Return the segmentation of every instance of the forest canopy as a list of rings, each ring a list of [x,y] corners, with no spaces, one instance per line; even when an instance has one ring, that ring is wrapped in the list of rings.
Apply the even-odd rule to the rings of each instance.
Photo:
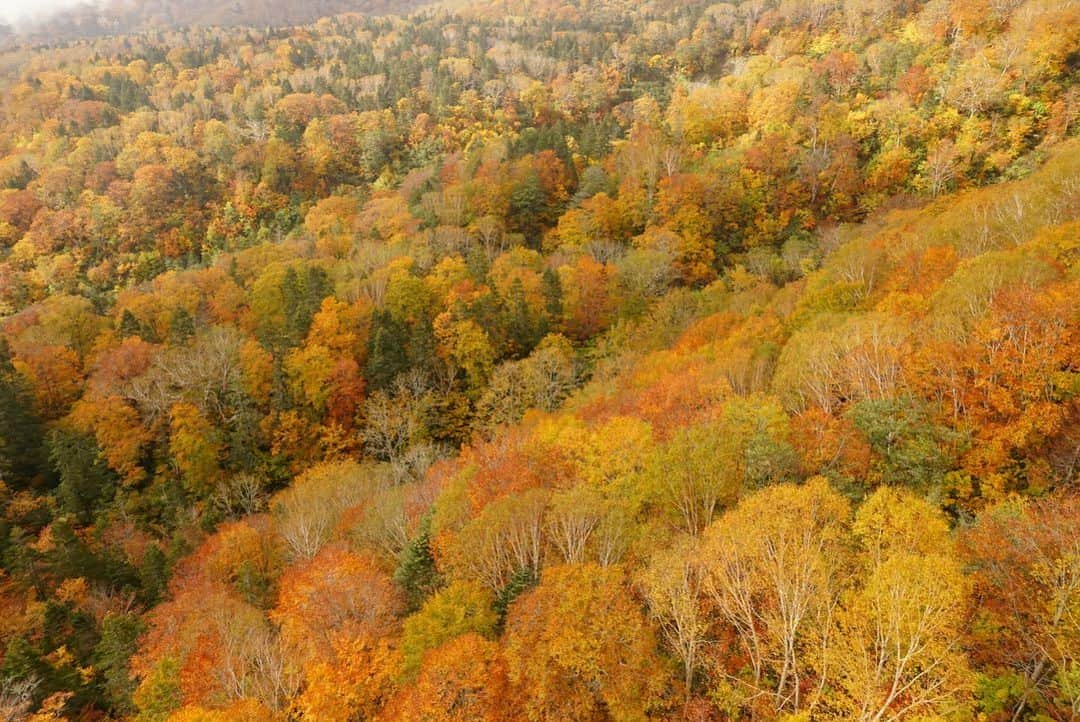
[[[1075,0],[747,0],[735,3],[450,1],[398,15],[342,14],[293,26],[292,3],[266,4],[278,19],[113,29],[102,37],[7,49],[0,60],[0,585],[0,719],[84,722],[522,720],[958,720],[1061,722],[1080,716],[1080,98],[1080,4]]]

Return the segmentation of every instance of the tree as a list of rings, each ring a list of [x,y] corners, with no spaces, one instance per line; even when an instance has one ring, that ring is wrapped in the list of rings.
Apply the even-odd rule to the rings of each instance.
[[[574,350],[568,339],[560,335],[547,335],[529,357],[520,361],[508,361],[497,366],[485,391],[477,403],[477,415],[490,429],[517,422],[531,407],[553,412],[572,390],[577,381],[578,371]]]
[[[664,640],[682,664],[683,679],[688,697],[692,692],[702,650],[706,643],[709,621],[705,613],[702,596],[703,569],[698,561],[698,550],[696,541],[688,537],[679,539],[669,547],[654,553],[647,566],[640,574],[638,582],[648,603],[652,617],[657,623]]]
[[[392,396],[382,391],[377,391],[370,396],[364,405],[363,412],[366,424],[363,432],[366,449],[374,458],[398,466],[407,458],[409,450],[419,438],[423,430],[422,419],[420,415],[422,399],[415,399],[409,391]]]
[[[0,479],[13,488],[24,488],[33,482],[42,472],[42,432],[40,421],[33,412],[30,394],[25,381],[12,365],[9,348],[5,339],[0,336]]]
[[[408,543],[400,555],[398,565],[394,572],[394,581],[404,590],[409,612],[415,612],[428,597],[440,587],[441,580],[431,546],[431,514],[422,517],[419,531]]]
[[[475,583],[458,581],[452,583],[427,600],[420,610],[406,619],[404,623],[401,646],[406,674],[413,675],[420,669],[422,659],[427,652],[454,638],[470,633],[491,636],[498,620],[493,608],[494,598],[490,591]]]
[[[315,236],[316,248],[320,256],[338,258],[344,258],[351,250],[358,231],[357,219],[359,208],[356,199],[339,196],[331,196],[321,200],[308,211],[304,223],[307,230]]]
[[[472,632],[457,637],[425,654],[417,678],[395,695],[386,706],[381,717],[394,722],[508,722],[521,718],[520,704],[510,689],[506,661],[498,644]]]
[[[296,478],[292,486],[278,494],[271,502],[271,509],[277,519],[278,531],[295,559],[310,559],[327,543],[342,513],[359,502],[370,492],[363,468],[353,461],[320,464],[312,467]]]
[[[156,607],[148,618],[148,630],[132,663],[133,672],[142,680],[133,697],[139,712],[150,719],[160,719],[181,705],[221,704],[249,698],[258,700],[272,709],[279,709],[296,690],[296,680],[286,664],[276,636],[261,611],[242,601],[225,588],[194,576],[180,575],[172,583],[173,595],[170,600]]]
[[[908,398],[864,400],[853,406],[847,416],[865,436],[877,458],[870,480],[907,486],[917,492],[941,495],[946,475],[954,466],[956,454],[954,450],[961,446],[962,441],[957,434],[935,422],[917,400]]]
[[[391,633],[396,625],[396,618],[402,607],[400,595],[389,577],[372,558],[350,552],[341,545],[331,545],[311,559],[289,567],[279,580],[278,602],[270,616],[280,625],[282,640],[300,662],[330,661],[336,653],[335,648],[342,644],[352,644],[354,640],[376,640]]]
[[[494,366],[496,355],[487,332],[478,324],[470,319],[455,321],[450,313],[445,312],[434,319],[434,332],[439,344],[438,353],[464,371],[470,389],[476,394],[485,386]]]
[[[36,411],[46,421],[55,420],[65,415],[82,391],[84,378],[80,360],[75,351],[66,347],[42,344],[23,349],[13,360],[14,367],[27,381],[34,398]]]
[[[137,651],[139,637],[145,630],[145,626],[135,614],[110,614],[102,621],[100,639],[95,646],[94,653],[96,666],[101,669],[106,693],[110,708],[114,713],[123,714],[133,712],[132,694],[137,687],[131,677],[130,658]]]
[[[195,320],[189,312],[184,308],[180,306],[175,312],[169,326],[169,341],[174,344],[182,344],[195,335]]]
[[[967,588],[941,513],[910,493],[882,487],[858,510],[851,530],[859,543],[864,574],[861,585],[847,593],[836,616],[837,627],[832,661],[838,693],[833,702],[847,718],[869,721],[900,718],[914,714],[930,714],[950,708],[963,698],[970,684],[966,661],[960,649],[960,632],[967,600]]]
[[[116,477],[104,462],[100,449],[92,436],[60,427],[52,432],[49,437],[50,460],[59,478],[57,497],[63,510],[77,516],[81,522],[87,523],[91,520],[103,501],[109,499],[115,491]]]
[[[167,658],[156,665],[150,674],[145,677],[133,694],[133,700],[139,712],[137,718],[142,722],[164,722],[172,712],[180,708],[182,701],[181,691],[177,680],[179,670],[175,660]]]
[[[510,216],[513,230],[521,232],[532,246],[537,245],[543,228],[552,226],[558,216],[562,205],[567,199],[565,170],[561,160],[551,150],[545,150],[534,156],[526,156],[518,161],[513,170],[514,178],[509,193]]]
[[[723,508],[731,505],[746,491],[793,478],[795,470],[794,451],[790,445],[788,419],[774,399],[759,395],[732,399],[721,406],[718,420],[694,425],[677,431],[659,450],[645,472],[647,481],[675,514],[685,532],[696,537]]]
[[[485,506],[480,513],[452,535],[446,535],[439,539],[438,564],[451,578],[481,583],[495,593],[501,592],[519,571],[535,576],[541,568],[544,551],[544,519],[548,496],[547,490],[534,488],[518,494],[507,496]]]
[[[589,256],[581,255],[572,266],[568,265],[559,269],[559,284],[564,294],[561,299],[565,332],[572,339],[583,341],[595,335],[611,322],[615,306],[610,287],[615,274],[614,268],[596,261]]]
[[[709,85],[698,85],[688,90],[679,85],[668,108],[666,120],[668,126],[689,145],[700,144],[711,144],[718,141],[726,141],[738,136],[745,129],[747,98],[740,90],[732,86],[720,87]]]
[[[335,631],[331,636],[331,655],[311,662],[305,668],[306,686],[294,701],[293,708],[305,722],[350,722],[356,719],[372,719],[384,706],[395,688],[395,680],[400,664],[400,657],[391,640],[367,633],[356,635]]]
[[[33,705],[33,694],[40,682],[32,677],[24,680],[6,680],[0,688],[0,713],[10,719],[22,719],[26,717]]]
[[[272,605],[275,589],[275,584],[283,565],[281,541],[274,533],[270,519],[264,516],[251,516],[244,520],[225,523],[188,558],[188,562],[197,562],[199,573],[215,583],[226,585],[235,590],[247,603],[263,608]]]
[[[588,564],[553,567],[544,570],[539,586],[519,598],[511,607],[506,627],[506,651],[510,680],[530,720],[610,718],[614,720],[644,720],[659,701],[663,682],[655,652],[654,633],[636,604],[626,595],[622,569]]]
[[[397,375],[408,368],[407,347],[407,332],[403,325],[397,322],[388,311],[376,311],[372,316],[370,340],[368,347],[365,377],[373,389],[381,390],[387,388]]]
[[[963,467],[979,480],[984,496],[995,501],[1014,489],[1045,489],[1053,483],[1049,470],[1039,456],[1047,440],[1057,435],[1075,416],[1070,406],[1073,395],[1055,383],[1055,370],[1070,367],[1079,347],[1075,316],[1068,300],[1080,286],[1076,281],[1050,285],[1034,295],[1027,286],[1001,288],[994,294],[986,316],[976,323],[968,343],[957,359],[964,383],[964,417],[976,429],[974,442],[962,460]]]
[[[257,277],[251,287],[251,308],[259,325],[258,332],[260,340],[270,348],[295,347],[306,337],[314,317],[319,310],[324,299],[331,295],[332,288],[325,269],[310,262],[294,262],[289,264],[275,263],[265,268]]]
[[[284,368],[289,377],[293,398],[306,403],[319,418],[325,416],[328,423],[335,423],[345,429],[351,428],[357,408],[362,400],[364,387],[359,366],[353,358],[345,357],[321,344],[309,342],[302,347],[290,352],[284,362]]]
[[[519,358],[531,352],[546,332],[544,320],[534,309],[519,277],[512,280],[504,299],[506,318],[505,322],[510,350],[510,355],[515,358]]]
[[[215,487],[220,475],[219,459],[222,453],[222,447],[217,438],[219,433],[199,412],[195,406],[187,403],[179,403],[172,406],[170,413],[171,430],[170,441],[170,450],[183,478],[186,489],[198,498],[206,498]]]
[[[542,290],[546,311],[550,326],[554,328],[561,322],[564,310],[563,305],[563,293],[562,282],[558,273],[550,267],[545,269],[542,275]]]
[[[222,708],[207,709],[202,707],[186,706],[170,715],[165,722],[281,722],[283,715],[255,700],[249,699],[241,699]]]
[[[694,537],[713,522],[714,518],[722,509],[735,503],[741,493],[743,485],[740,470],[739,450],[724,428],[710,423],[679,430],[672,439],[661,447],[648,468],[649,479],[660,487],[664,500],[676,514],[684,532]]]
[[[1076,611],[1080,602],[1080,551],[1075,531],[1080,521],[1080,504],[1074,496],[1059,494],[1043,500],[1010,500],[985,510],[973,526],[961,532],[959,542],[964,561],[971,570],[973,620],[967,627],[969,636],[966,642],[973,661],[986,676],[981,697],[982,709],[989,714],[1018,719],[1028,710],[1057,720],[1075,715],[1080,694],[1070,678],[1076,667],[1080,628]]]
[[[77,401],[69,417],[73,428],[80,432],[93,434],[110,468],[117,473],[125,484],[133,484],[144,476],[145,470],[141,465],[143,446],[151,440],[152,434],[144,427],[137,411],[121,397],[112,395],[103,397],[90,394]]]
[[[710,605],[737,641],[738,651],[727,664],[739,666],[721,672],[737,699],[747,704],[759,695],[767,695],[774,712],[797,712],[814,707],[822,687],[807,687],[813,671],[820,663],[820,638],[826,635],[842,588],[844,564],[844,537],[850,512],[848,503],[830,487],[824,478],[816,477],[801,487],[787,484],[766,488],[744,499],[706,530],[700,557],[704,568],[704,588]]]
[[[567,564],[577,564],[587,562],[587,555],[590,550],[590,541],[595,533],[600,529],[607,511],[605,499],[600,491],[588,483],[580,483],[568,489],[553,492],[545,520],[547,535]]]

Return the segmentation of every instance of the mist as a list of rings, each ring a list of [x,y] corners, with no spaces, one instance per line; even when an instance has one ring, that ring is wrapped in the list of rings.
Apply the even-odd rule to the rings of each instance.
[[[81,5],[91,4],[84,0],[0,0],[0,23],[5,23],[16,26],[30,22],[43,20],[65,9]]]

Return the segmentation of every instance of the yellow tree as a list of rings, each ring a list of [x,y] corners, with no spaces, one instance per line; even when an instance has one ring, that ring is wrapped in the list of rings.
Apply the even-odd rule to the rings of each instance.
[[[110,468],[117,472],[126,484],[134,484],[144,477],[145,471],[139,462],[144,447],[152,438],[152,434],[145,427],[136,409],[118,395],[103,396],[89,395],[77,401],[68,417],[75,429],[94,435]]]
[[[315,238],[316,249],[320,256],[336,258],[344,258],[352,248],[354,240],[359,231],[358,220],[359,206],[355,198],[339,196],[330,196],[320,201],[307,212],[304,223],[305,227]]]
[[[717,425],[703,424],[681,430],[661,448],[645,474],[656,484],[668,507],[674,510],[684,531],[695,537],[711,523],[722,508],[734,503],[742,489],[741,479],[736,472],[735,450]]]
[[[456,638],[425,654],[422,667],[415,682],[401,690],[386,707],[379,718],[391,722],[511,722],[522,719],[518,700],[510,693],[506,661],[497,643],[489,641],[472,632]]]
[[[726,513],[705,532],[700,558],[705,569],[704,588],[714,611],[737,640],[740,651],[731,665],[743,658],[749,668],[721,671],[736,700],[744,703],[767,695],[775,712],[797,712],[816,700],[803,698],[820,650],[820,643],[836,605],[843,570],[845,532],[850,511],[846,500],[830,488],[826,479],[817,476],[801,486],[787,484],[770,487],[744,499],[736,508]]]
[[[602,525],[608,504],[601,492],[587,483],[580,483],[568,489],[556,491],[552,495],[545,520],[548,539],[556,548],[566,563],[581,563],[585,561],[591,537]]]
[[[506,648],[510,679],[515,691],[521,698],[529,720],[645,720],[658,701],[664,681],[661,666],[656,656],[653,631],[624,586],[622,569],[588,564],[553,567],[544,571],[540,585],[513,604],[507,621]]]
[[[469,319],[455,321],[451,313],[445,312],[436,317],[434,324],[435,336],[439,344],[438,353],[465,372],[470,386],[478,390],[484,387],[493,370],[496,359],[496,354],[486,331],[474,321]]]
[[[663,639],[682,663],[687,694],[690,694],[701,651],[706,641],[709,621],[702,604],[702,568],[698,562],[697,543],[692,538],[684,537],[675,544],[654,554],[646,568],[639,574],[638,584],[644,594],[653,618],[658,624]]]
[[[882,487],[859,509],[851,531],[858,542],[862,569],[861,583],[847,593],[836,616],[835,639],[827,659],[836,693],[827,704],[837,718],[873,722],[941,713],[960,702],[970,681],[960,643],[968,589],[941,512],[909,492]]]
[[[312,467],[295,479],[292,485],[275,496],[271,503],[271,509],[276,519],[278,531],[293,558],[311,559],[329,539],[343,512],[358,503],[373,492],[372,483],[366,470],[355,462],[324,463]]]
[[[452,535],[442,535],[436,541],[436,554],[440,568],[455,579],[475,581],[498,593],[511,581],[515,574],[522,572],[536,574],[541,567],[544,554],[544,523],[549,494],[546,489],[530,489],[523,492],[505,497],[487,505],[481,512]]]
[[[495,599],[489,590],[475,582],[458,581],[451,584],[427,600],[419,611],[405,620],[401,645],[407,673],[415,673],[420,667],[421,660],[426,652],[466,633],[489,635],[493,632],[498,619],[493,607]]]
[[[171,420],[170,451],[183,477],[185,487],[194,494],[202,496],[212,491],[221,474],[218,461],[222,451],[222,445],[218,440],[218,432],[193,404],[177,403],[172,406],[170,414]]]
[[[166,722],[279,722],[285,719],[285,715],[280,712],[276,712],[254,700],[244,699],[220,709],[207,709],[200,707],[184,707],[168,717]]]
[[[400,655],[394,646],[392,638],[361,634],[356,636],[336,632],[331,639],[331,656],[311,662],[305,667],[306,686],[293,702],[292,709],[304,722],[347,722],[372,719],[393,692],[395,679],[401,664]]]

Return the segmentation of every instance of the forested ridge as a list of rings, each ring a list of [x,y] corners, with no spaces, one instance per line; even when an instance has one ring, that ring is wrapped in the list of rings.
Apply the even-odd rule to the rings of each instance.
[[[229,26],[279,27],[309,23],[323,17],[352,12],[373,15],[392,13],[403,14],[421,4],[415,0],[234,0],[227,2],[212,0],[75,0],[61,5],[56,9],[26,7],[25,18],[14,20],[14,27],[6,27],[0,22],[0,47],[30,43],[41,46],[58,45],[72,40],[168,28]]]
[[[1065,721],[1080,717],[1080,232],[1080,1],[1064,0],[748,0],[736,3],[496,0],[434,5],[406,17],[343,15],[292,28],[160,28],[44,48],[12,47],[0,61],[0,720],[162,722],[908,720]]]

